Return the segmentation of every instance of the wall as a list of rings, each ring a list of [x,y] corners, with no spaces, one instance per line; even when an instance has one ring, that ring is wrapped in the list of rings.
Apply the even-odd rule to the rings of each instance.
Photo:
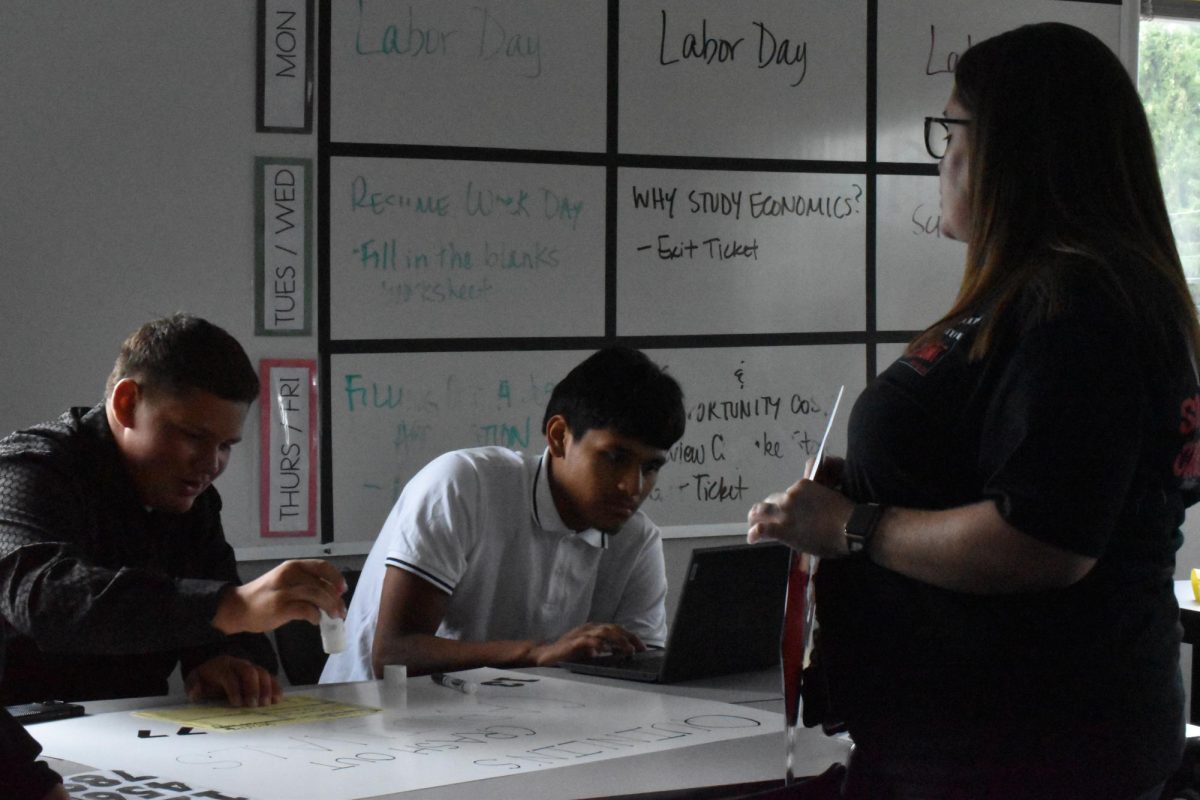
[[[254,249],[253,158],[258,153],[316,156],[312,137],[255,134],[255,4],[234,0],[199,3],[152,0],[88,3],[64,1],[4,3],[0,11],[0,102],[5,114],[0,130],[0,272],[5,282],[0,297],[0,371],[8,377],[0,401],[0,429],[9,431],[56,415],[69,406],[98,403],[120,341],[145,319],[185,309],[229,329],[245,346],[252,358],[312,355],[316,340],[266,340],[253,337],[253,269]],[[225,500],[225,522],[233,537],[257,531],[257,424],[253,418],[219,487]]]
[[[9,378],[0,398],[0,429],[11,430],[54,415],[70,405],[97,402],[119,340],[144,319],[183,308],[213,319],[244,342],[252,358],[318,357],[318,336],[268,338],[254,335],[253,300],[254,230],[253,159],[260,155],[318,158],[317,136],[254,133],[255,4],[241,1],[124,0],[105,4],[51,1],[5,3],[0,12],[0,107],[6,111],[0,130],[0,268],[5,290],[0,295],[0,371]],[[252,418],[228,471],[218,484],[226,501],[225,523],[247,558],[275,558],[279,552],[258,548],[258,421]],[[875,348],[874,362],[885,363],[899,347],[878,332],[907,330],[929,289],[892,267],[875,271],[877,301],[874,334],[864,328],[858,338],[864,365],[868,346]],[[923,180],[919,175],[879,175],[876,198],[881,219],[904,219],[907,207],[887,204],[913,191],[893,184]],[[673,569],[681,569],[681,555],[694,544],[721,544],[733,539],[684,539],[667,547]],[[1179,557],[1179,575],[1200,561],[1200,544],[1190,535]],[[940,291],[957,279],[953,267],[921,278]],[[641,132],[626,129],[622,135],[644,137],[646,149],[674,127]],[[252,574],[270,565],[246,565]]]

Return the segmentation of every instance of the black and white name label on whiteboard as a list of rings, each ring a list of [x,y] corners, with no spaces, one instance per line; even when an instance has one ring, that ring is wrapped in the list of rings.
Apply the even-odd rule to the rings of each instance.
[[[687,0],[620,4],[620,148],[623,152],[674,155],[837,160],[864,160],[866,141],[866,0],[770,0],[753,4]]]
[[[617,331],[620,335],[709,334],[847,330],[860,328],[866,323],[862,289],[864,283],[866,183],[864,175],[773,173],[624,169],[619,174],[618,228],[621,232],[618,257]]]
[[[300,359],[265,359],[260,362],[261,399],[260,403],[261,459],[260,535],[264,537],[291,536],[313,536],[316,532],[316,520],[317,428],[316,361]]]
[[[331,358],[334,524],[338,541],[373,541],[404,484],[433,457],[457,448],[493,445],[539,454],[546,444],[540,428],[545,406],[556,383],[591,351],[486,352],[482,353],[346,354]],[[863,389],[866,349],[859,344],[818,346],[647,350],[647,354],[681,382],[688,419],[684,437],[673,449],[643,510],[670,535],[694,535],[707,532],[736,533],[752,503],[798,479],[821,438],[837,387],[845,384],[849,402]],[[835,424],[829,453],[844,452],[844,419]]]
[[[602,0],[449,3],[444,0],[347,0],[334,3],[331,27],[331,137],[335,141],[563,150],[603,152],[605,145],[607,3]]]
[[[330,286],[331,336],[336,339],[513,336],[535,337],[604,335],[604,171],[603,167],[413,159],[336,158],[331,165]]]
[[[256,214],[256,335],[308,335],[311,329],[312,281],[312,223],[312,162],[305,158],[255,158]]]
[[[257,128],[258,132],[310,133],[312,128],[313,58],[313,0],[258,0],[258,31]]]
[[[929,162],[921,134],[924,115],[941,115],[953,85],[953,71],[962,52],[972,44],[1026,23],[1052,19],[1070,23],[1094,33],[1120,54],[1122,7],[1117,3],[1056,0],[1022,0],[1019,4],[989,0],[909,0],[879,3],[878,38],[879,85],[878,94],[877,159],[882,162]]]

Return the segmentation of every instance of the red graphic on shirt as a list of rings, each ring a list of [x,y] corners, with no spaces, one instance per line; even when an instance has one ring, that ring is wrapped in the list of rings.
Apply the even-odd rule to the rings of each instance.
[[[964,340],[967,334],[981,323],[984,317],[978,315],[965,317],[955,326],[944,330],[940,341],[928,343],[913,352],[902,357],[900,361],[910,367],[920,375],[925,376],[947,352]]]
[[[926,344],[914,352],[905,356],[900,360],[919,374],[924,377],[934,365],[949,349],[943,340]]]
[[[1193,433],[1200,425],[1200,395],[1187,398],[1183,402],[1181,408],[1181,417],[1180,434],[1185,435]]]
[[[1200,442],[1193,438],[1184,444],[1174,462],[1173,469],[1176,476],[1183,479],[1200,477]],[[1181,405],[1180,435],[1190,435],[1194,437],[1196,432],[1200,427],[1200,395],[1195,395],[1185,399]]]

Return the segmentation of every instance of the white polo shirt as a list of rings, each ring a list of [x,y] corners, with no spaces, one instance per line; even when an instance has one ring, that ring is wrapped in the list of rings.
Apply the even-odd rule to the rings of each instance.
[[[384,575],[389,567],[405,569],[450,595],[445,616],[436,635],[451,639],[481,641],[521,639],[551,641],[584,622],[614,622],[636,634],[648,645],[663,646],[666,639],[665,601],[666,581],[660,531],[640,510],[615,534],[607,535],[593,529],[577,533],[565,527],[553,502],[545,466],[549,454],[525,455],[498,446],[452,451],[433,460],[407,483],[368,555],[346,618],[347,650],[329,657],[321,677],[321,683],[372,680],[371,654]]]

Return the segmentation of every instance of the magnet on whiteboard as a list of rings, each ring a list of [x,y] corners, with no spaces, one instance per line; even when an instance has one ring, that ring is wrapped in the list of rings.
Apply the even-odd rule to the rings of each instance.
[[[346,649],[346,639],[345,624],[342,618],[329,616],[324,610],[320,610],[320,629],[323,649],[326,654],[340,653]]]

